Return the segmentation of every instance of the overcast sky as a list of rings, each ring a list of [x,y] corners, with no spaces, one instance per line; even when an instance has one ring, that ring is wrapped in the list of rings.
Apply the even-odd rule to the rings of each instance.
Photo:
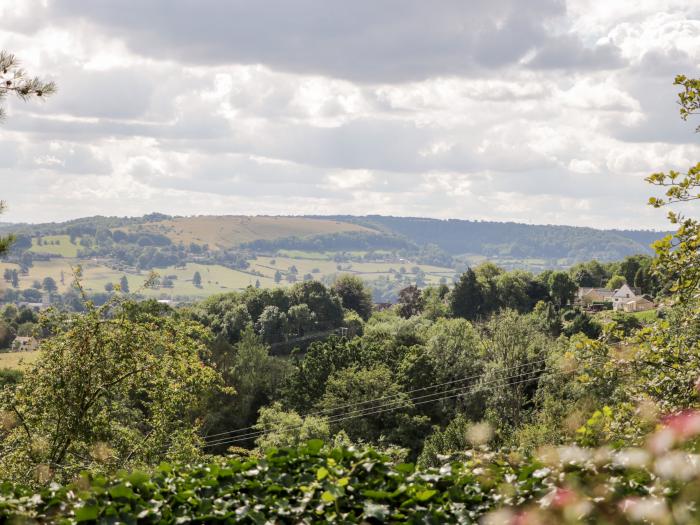
[[[59,93],[42,103],[8,100],[8,117],[0,128],[0,197],[10,205],[4,221],[53,221],[89,215],[139,215],[155,211],[173,214],[384,214],[635,228],[666,227],[665,212],[644,205],[652,189],[642,179],[654,171],[686,168],[700,159],[700,135],[692,132],[699,123],[679,120],[674,75],[700,76],[700,1],[680,0],[165,0],[0,0],[0,47],[18,55],[27,69],[59,84]]]

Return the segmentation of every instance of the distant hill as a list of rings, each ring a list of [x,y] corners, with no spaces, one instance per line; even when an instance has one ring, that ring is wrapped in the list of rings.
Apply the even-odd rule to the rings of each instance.
[[[88,217],[60,223],[30,224],[0,224],[0,232],[12,232],[26,236],[69,235],[75,239],[86,235],[100,238],[99,231],[122,232],[129,236],[129,242],[143,246],[183,245],[198,244],[213,252],[243,250],[258,253],[273,253],[278,250],[293,250],[323,252],[362,251],[388,251],[429,263],[447,265],[451,258],[462,259],[466,264],[488,258],[508,268],[519,267],[536,270],[552,267],[561,267],[588,260],[614,261],[635,254],[651,254],[650,243],[666,234],[662,232],[637,230],[602,230],[591,228],[553,225],[532,225],[517,223],[382,216],[209,216],[175,217],[155,213],[139,217]]]
[[[592,228],[554,225],[533,225],[518,223],[459,220],[453,219],[445,220],[410,217],[370,216],[363,217],[347,216],[333,216],[334,220],[351,222],[388,233],[400,235],[419,245],[433,244],[453,256],[466,255],[501,258],[526,259],[531,258],[557,260],[564,259],[570,262],[595,259],[606,261],[619,260],[631,254],[652,254],[650,244],[664,236],[664,232],[644,230],[601,230]]]

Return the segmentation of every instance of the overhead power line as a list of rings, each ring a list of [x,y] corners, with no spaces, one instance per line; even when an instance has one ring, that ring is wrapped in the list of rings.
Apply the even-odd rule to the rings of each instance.
[[[513,386],[534,380],[547,375],[552,375],[557,372],[545,373],[539,376],[532,375],[543,371],[541,370],[537,370],[527,372],[477,385],[472,385],[471,389],[451,395],[445,396],[444,394],[458,390],[462,390],[467,387],[463,387],[434,393],[433,394],[401,401],[412,401],[437,395],[442,397],[414,402],[411,408],[428,403],[450,399],[467,395],[482,391],[488,391],[496,388]],[[401,406],[397,406],[395,402],[383,406],[371,408],[359,411],[351,411],[347,413],[328,420],[329,423],[335,423],[343,421],[392,411],[407,407]],[[297,425],[278,429],[272,429],[264,430],[206,443],[205,446],[230,444],[255,438],[274,431],[285,431],[296,430],[302,427],[302,425]],[[518,380],[519,381],[507,382],[511,379],[518,379],[526,376],[533,376]]]
[[[482,371],[481,373],[423,387],[413,389],[396,394],[368,400],[357,403],[349,403],[319,410],[301,415],[302,418],[311,417],[321,417],[338,410],[366,405],[395,398],[399,398],[401,396],[438,388],[479,378],[484,375]],[[231,430],[205,436],[205,441],[221,436],[232,435],[241,432],[256,429],[255,425]],[[506,373],[530,366],[542,364],[546,363],[546,357],[538,360],[503,369]]]

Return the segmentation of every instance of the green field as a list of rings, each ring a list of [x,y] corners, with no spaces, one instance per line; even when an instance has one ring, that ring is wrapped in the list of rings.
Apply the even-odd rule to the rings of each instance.
[[[72,258],[76,257],[79,247],[77,244],[71,244],[69,235],[54,235],[41,237],[42,245],[38,245],[39,239],[35,237],[32,240],[32,246],[30,251],[37,253],[44,253]]]
[[[40,354],[38,351],[24,351],[22,352],[0,352],[0,369],[4,368],[15,369],[22,369],[26,368],[35,362],[38,358]]]
[[[85,290],[91,293],[103,292],[107,283],[118,284],[122,276],[126,276],[132,293],[137,292],[150,297],[185,297],[202,298],[213,294],[243,289],[248,286],[254,286],[258,280],[262,288],[290,285],[285,278],[293,265],[297,270],[297,280],[301,281],[306,274],[311,274],[314,280],[319,280],[343,273],[355,274],[368,282],[383,277],[393,278],[394,272],[400,272],[402,267],[410,278],[412,268],[419,267],[425,274],[427,284],[438,284],[442,277],[451,278],[455,270],[429,265],[419,265],[408,262],[387,263],[383,262],[351,262],[337,263],[327,258],[312,258],[316,253],[302,253],[303,257],[258,257],[249,261],[250,267],[245,271],[236,270],[217,265],[189,263],[183,267],[160,268],[155,270],[160,277],[173,276],[173,288],[144,289],[143,286],[150,272],[127,272],[111,268],[106,261],[59,258],[48,261],[36,261],[27,275],[20,275],[20,289],[30,288],[35,281],[42,282],[45,277],[52,277],[56,282],[60,293],[67,291],[73,281],[73,269],[79,265],[82,270],[82,282]],[[193,286],[192,279],[197,270],[201,274],[202,284],[200,288]],[[0,272],[6,268],[19,269],[17,265],[0,262]],[[278,285],[273,281],[277,270],[283,275],[282,280]],[[249,272],[256,272],[262,275],[254,275]]]

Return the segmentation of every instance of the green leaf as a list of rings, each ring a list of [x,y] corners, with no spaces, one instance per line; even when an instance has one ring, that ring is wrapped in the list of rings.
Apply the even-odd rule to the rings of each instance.
[[[324,479],[328,476],[329,472],[328,471],[325,467],[320,467],[317,471],[316,475],[316,479],[320,481]]]
[[[398,472],[405,474],[409,474],[413,473],[415,469],[415,465],[412,463],[402,463],[395,466],[395,470]]]
[[[419,492],[415,495],[415,499],[421,502],[424,502],[430,500],[437,492],[437,490],[424,490]]]
[[[336,500],[336,496],[334,496],[331,492],[327,491],[324,491],[321,496],[321,500],[327,503],[331,503],[335,501]]]
[[[92,504],[75,509],[75,521],[80,522],[95,520],[99,517],[99,506]]]
[[[128,499],[133,498],[134,494],[133,490],[129,487],[123,484],[120,484],[109,488],[108,491],[111,497],[115,499],[122,498]]]
[[[307,442],[307,450],[312,454],[316,454],[320,451],[324,444],[322,440],[316,439],[312,439]]]

